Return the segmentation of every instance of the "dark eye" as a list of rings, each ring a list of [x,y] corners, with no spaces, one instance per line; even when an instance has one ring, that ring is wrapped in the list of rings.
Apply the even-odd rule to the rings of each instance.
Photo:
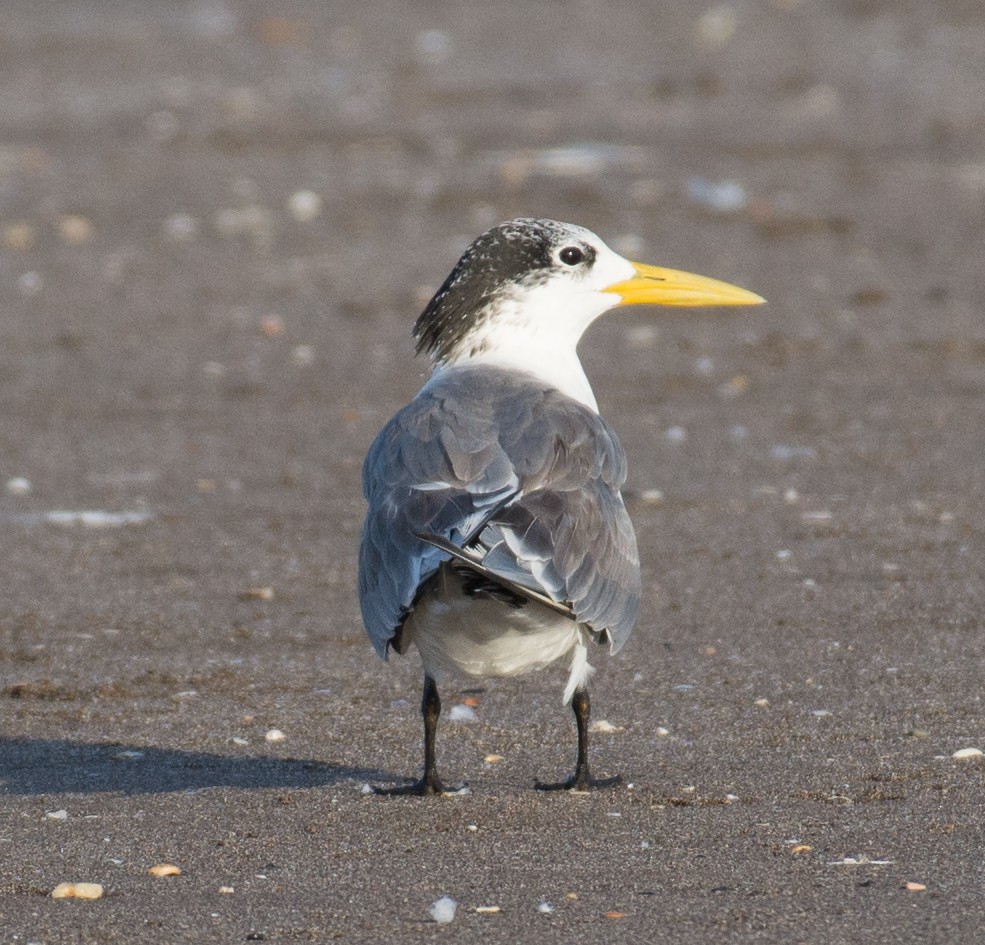
[[[569,246],[562,249],[559,254],[559,259],[565,264],[569,266],[576,266],[584,260],[585,255],[582,249],[577,246]]]

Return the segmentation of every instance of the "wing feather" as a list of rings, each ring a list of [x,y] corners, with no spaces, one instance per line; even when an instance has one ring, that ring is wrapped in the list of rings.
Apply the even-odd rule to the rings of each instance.
[[[368,634],[382,656],[413,604],[420,587],[450,555],[418,535],[429,532],[480,556],[484,569],[572,608],[576,617],[618,649],[630,635],[639,611],[640,579],[635,536],[619,491],[626,476],[625,455],[609,424],[587,407],[536,381],[485,365],[445,368],[383,428],[368,452],[363,471],[364,491],[369,504],[360,551],[359,598]]]

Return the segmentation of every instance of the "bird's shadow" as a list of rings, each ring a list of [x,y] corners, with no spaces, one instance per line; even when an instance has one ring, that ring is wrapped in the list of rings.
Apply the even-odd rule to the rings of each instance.
[[[229,756],[211,753],[115,743],[92,743],[62,739],[0,738],[0,795],[22,795],[119,793],[133,795],[194,791],[213,787],[258,788],[316,788],[345,782],[392,781],[396,776],[385,771],[303,759],[248,756]]]

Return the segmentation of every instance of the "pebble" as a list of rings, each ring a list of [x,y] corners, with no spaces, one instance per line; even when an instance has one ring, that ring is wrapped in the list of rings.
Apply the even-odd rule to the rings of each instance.
[[[687,431],[683,427],[677,426],[672,426],[665,431],[664,435],[667,440],[671,442],[682,442],[687,439]]]
[[[980,749],[976,747],[967,747],[955,751],[952,755],[953,759],[965,760],[981,758],[985,753]]]
[[[906,882],[904,888],[909,891],[924,891],[928,888],[924,884],[917,882],[910,881]]]
[[[16,223],[7,226],[4,232],[4,242],[8,249],[22,250],[29,249],[33,244],[35,240],[35,231],[33,226],[27,223]]]
[[[89,528],[106,528],[145,524],[151,520],[153,516],[150,512],[143,510],[112,512],[100,510],[53,510],[43,514],[43,520],[51,524],[62,526],[81,526]]]
[[[66,215],[59,220],[59,232],[63,240],[72,245],[80,245],[86,242],[91,238],[93,231],[92,223],[85,217],[78,215]]]
[[[17,281],[17,286],[20,293],[26,297],[30,297],[38,295],[43,290],[43,281],[39,273],[35,271],[30,271],[22,274]]]
[[[294,363],[299,366],[309,366],[315,361],[315,350],[313,346],[309,344],[299,344],[292,349],[291,356]]]
[[[276,728],[272,728],[265,733],[265,740],[268,742],[277,742],[285,740],[286,736],[284,732]]]
[[[188,242],[194,239],[199,229],[199,224],[196,218],[186,213],[176,213],[165,220],[163,228],[166,236],[176,243]]]
[[[230,886],[220,886],[217,891],[221,894],[234,894],[234,887]]]
[[[260,332],[267,337],[277,337],[283,334],[286,326],[283,318],[277,314],[269,314],[262,317],[260,321],[259,328]]]
[[[537,907],[537,911],[542,914],[552,914],[555,910],[555,906],[551,903],[547,901],[541,901]]]
[[[687,184],[687,196],[692,202],[718,213],[733,213],[741,210],[746,206],[748,199],[745,189],[741,183],[732,180],[712,181],[696,177],[690,179]]]
[[[446,924],[450,923],[454,920],[458,904],[455,900],[448,896],[444,896],[433,902],[429,911],[432,918],[437,924]]]
[[[736,375],[718,386],[717,392],[720,397],[725,400],[732,400],[737,398],[748,391],[750,384],[749,378],[745,375]]]
[[[493,914],[500,913],[502,910],[500,906],[493,905],[491,906],[476,906],[475,911],[480,914]]]
[[[734,34],[738,26],[738,14],[732,5],[723,3],[709,8],[697,19],[695,27],[696,37],[701,44],[711,48],[718,48],[727,44]]]
[[[488,754],[482,759],[486,763],[496,763],[500,762],[504,760],[504,756],[497,754]]]
[[[590,731],[600,733],[617,733],[625,731],[625,727],[616,725],[604,719],[592,722],[590,726]]]
[[[443,62],[450,58],[454,51],[454,43],[450,34],[441,30],[432,29],[419,32],[414,38],[414,49],[418,61],[430,65],[435,65]]]
[[[59,809],[59,810],[48,812],[45,815],[47,819],[58,820],[66,820],[68,817],[68,812],[64,809]]]
[[[259,586],[245,589],[239,595],[239,599],[243,601],[257,600],[264,601],[271,601],[274,597],[274,589],[270,586]]]
[[[473,721],[477,719],[477,715],[471,707],[460,704],[455,704],[451,709],[448,714],[449,721]]]
[[[322,198],[312,190],[303,189],[293,193],[288,200],[288,209],[292,216],[299,222],[307,222],[319,216],[322,210]]]
[[[6,485],[6,491],[11,495],[23,496],[29,494],[32,490],[32,484],[28,479],[21,477],[14,477],[7,480]]]
[[[771,447],[770,454],[772,458],[778,460],[790,460],[800,458],[806,458],[811,459],[816,458],[817,453],[813,448],[804,446],[795,446],[783,444],[778,444]]]
[[[149,874],[155,877],[161,877],[176,876],[181,874],[180,868],[174,864],[166,863],[161,863],[153,866],[148,869]]]
[[[56,899],[67,898],[74,898],[94,900],[102,897],[104,892],[102,884],[82,882],[73,884],[67,883],[60,883],[51,892],[51,897]]]
[[[825,510],[815,510],[802,513],[801,520],[806,524],[823,524],[831,521],[833,517],[832,512]]]

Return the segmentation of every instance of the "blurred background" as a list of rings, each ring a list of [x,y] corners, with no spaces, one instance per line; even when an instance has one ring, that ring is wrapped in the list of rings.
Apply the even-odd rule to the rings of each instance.
[[[936,805],[926,758],[949,755],[981,727],[982,498],[985,493],[985,13],[980,0],[723,0],[719,2],[309,2],[6,0],[0,7],[0,532],[6,545],[0,580],[0,706],[19,753],[7,791],[29,795],[87,784],[71,752],[101,740],[202,753],[197,787],[259,782],[214,760],[254,752],[346,761],[355,772],[411,773],[418,763],[417,658],[379,664],[362,632],[353,591],[362,457],[377,428],[417,390],[427,365],[413,359],[413,319],[475,234],[511,216],[546,216],[589,226],[627,257],[725,279],[765,295],[768,307],[727,312],[628,312],[599,322],[581,345],[588,374],[630,457],[629,505],[638,529],[648,591],[640,633],[598,678],[596,703],[630,733],[598,740],[607,763],[659,793],[686,781],[715,796],[779,794],[799,823],[831,792],[862,799],[881,758],[912,773],[911,794]],[[447,739],[447,769],[518,792],[567,760],[567,726],[552,677],[491,685],[483,723]],[[188,787],[173,757],[125,777]],[[95,753],[85,763],[108,791],[121,769]],[[494,747],[513,765],[477,772],[477,760]],[[263,741],[273,726],[289,735],[283,746]],[[40,831],[32,857],[51,848]]]
[[[891,485],[902,503],[942,491],[980,489],[985,283],[981,276],[985,193],[985,20],[977,2],[741,0],[711,4],[554,2],[531,4],[243,2],[10,2],[0,9],[0,440],[7,523],[61,508],[211,519],[215,541],[232,514],[291,559],[312,546],[282,548],[263,525],[290,508],[321,519],[315,558],[348,622],[358,623],[349,594],[353,548],[361,514],[357,466],[376,428],[417,388],[425,365],[411,360],[413,319],[469,241],[486,227],[515,215],[543,215],[587,225],[630,258],[705,273],[749,287],[770,299],[767,309],[724,316],[632,313],[602,322],[582,346],[604,410],[618,420],[632,458],[633,487],[694,497],[728,489],[736,474],[778,490],[877,493]],[[64,611],[47,593],[50,568],[21,561],[8,582],[22,609]],[[248,542],[231,567],[263,569],[260,546]]]

